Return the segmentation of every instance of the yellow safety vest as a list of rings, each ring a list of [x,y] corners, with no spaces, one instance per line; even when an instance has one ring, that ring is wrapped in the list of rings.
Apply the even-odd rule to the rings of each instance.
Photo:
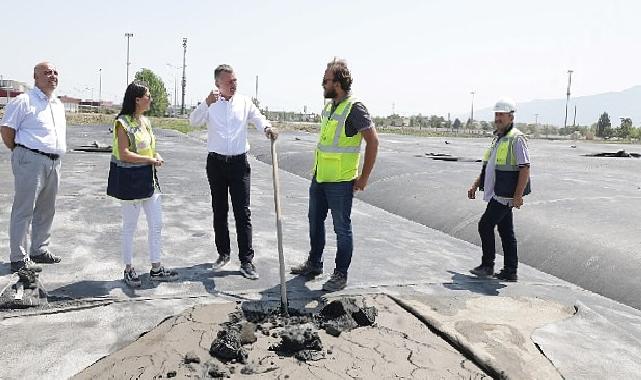
[[[517,138],[525,135],[522,132],[513,126],[503,138],[495,137],[490,146],[485,152],[483,158],[483,174],[492,152],[498,141],[495,164],[495,182],[494,191],[496,195],[506,197],[513,197],[518,181],[519,170],[520,170],[514,150],[514,145]],[[529,178],[523,195],[530,194],[530,182]],[[481,186],[483,186],[484,174],[481,179]]]
[[[362,140],[362,136],[360,132],[351,137],[346,136],[345,131],[345,123],[355,99],[351,97],[347,97],[337,105],[332,114],[332,102],[326,104],[321,116],[321,124],[320,135],[315,154],[314,170],[317,182],[339,182],[350,181],[358,177],[358,171],[360,159],[360,148]]]
[[[512,127],[508,133],[504,137],[499,140],[497,136],[494,138],[491,145],[485,152],[483,158],[483,163],[487,163],[498,139],[499,143],[497,148],[496,159],[496,170],[505,171],[519,171],[519,169],[513,149],[514,142],[517,136],[523,136],[522,132],[516,128]]]
[[[127,134],[129,142],[129,151],[148,157],[154,157],[156,153],[155,146],[155,138],[150,126],[149,120],[144,117],[140,118],[142,126],[135,122],[131,116],[121,115],[114,123],[112,153],[108,181],[107,194],[121,200],[128,200],[145,199],[151,197],[156,189],[160,189],[154,166],[149,164],[124,162],[120,158],[118,143],[117,125],[121,125]]]
[[[116,162],[121,166],[136,166],[137,164],[126,163],[120,160],[120,155],[118,142],[117,125],[120,124],[124,129],[127,134],[129,142],[129,150],[134,153],[147,157],[155,157],[156,152],[155,147],[155,137],[151,128],[149,120],[143,116],[141,118],[141,126],[129,115],[121,115],[114,122],[112,152],[112,161]]]

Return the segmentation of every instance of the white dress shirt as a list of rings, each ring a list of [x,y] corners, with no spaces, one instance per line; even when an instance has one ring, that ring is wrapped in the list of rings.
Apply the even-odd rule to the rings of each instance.
[[[247,138],[247,126],[249,122],[253,123],[258,131],[263,132],[266,127],[271,127],[270,123],[249,98],[241,95],[234,95],[231,99],[227,100],[220,96],[217,101],[209,106],[203,101],[190,115],[190,124],[196,128],[206,124],[208,129],[207,147],[209,152],[214,152],[223,155],[239,155],[248,152],[250,147]]]
[[[66,122],[64,106],[60,100],[53,95],[49,99],[39,88],[35,87],[33,89],[16,97],[6,106],[5,113],[0,125],[16,130],[15,143],[44,152],[62,155],[66,150]]]

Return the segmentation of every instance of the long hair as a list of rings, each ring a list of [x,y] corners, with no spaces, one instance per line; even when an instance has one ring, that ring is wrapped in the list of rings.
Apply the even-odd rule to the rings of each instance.
[[[122,115],[133,116],[135,112],[136,108],[136,99],[144,97],[148,90],[147,87],[138,83],[133,82],[127,86],[123,100],[121,110],[116,117],[116,119]]]

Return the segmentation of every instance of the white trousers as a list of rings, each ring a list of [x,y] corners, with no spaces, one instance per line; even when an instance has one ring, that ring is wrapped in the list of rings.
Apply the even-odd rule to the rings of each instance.
[[[122,201],[122,218],[123,222],[122,233],[122,251],[123,261],[125,265],[131,265],[133,253],[133,242],[141,207],[144,210],[147,220],[148,230],[148,235],[149,255],[151,263],[160,263],[161,247],[162,215],[160,193],[154,193],[152,197],[144,200],[126,201]]]

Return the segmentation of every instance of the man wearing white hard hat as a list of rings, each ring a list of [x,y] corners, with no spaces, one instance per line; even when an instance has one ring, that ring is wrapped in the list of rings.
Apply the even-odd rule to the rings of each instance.
[[[527,144],[524,134],[513,126],[514,114],[516,110],[515,103],[508,99],[500,99],[494,107],[495,117],[495,135],[490,146],[484,154],[482,171],[468,191],[468,198],[475,199],[477,189],[484,191],[484,201],[488,202],[486,210],[478,224],[478,230],[481,238],[483,255],[481,265],[469,271],[480,277],[495,276],[498,280],[517,282],[517,268],[518,264],[517,243],[514,232],[512,211],[514,207],[519,208],[523,205],[523,196],[530,193],[530,182],[529,178],[530,164]],[[504,253],[504,267],[499,273],[494,274],[495,248],[495,241],[494,230],[497,226]]]

